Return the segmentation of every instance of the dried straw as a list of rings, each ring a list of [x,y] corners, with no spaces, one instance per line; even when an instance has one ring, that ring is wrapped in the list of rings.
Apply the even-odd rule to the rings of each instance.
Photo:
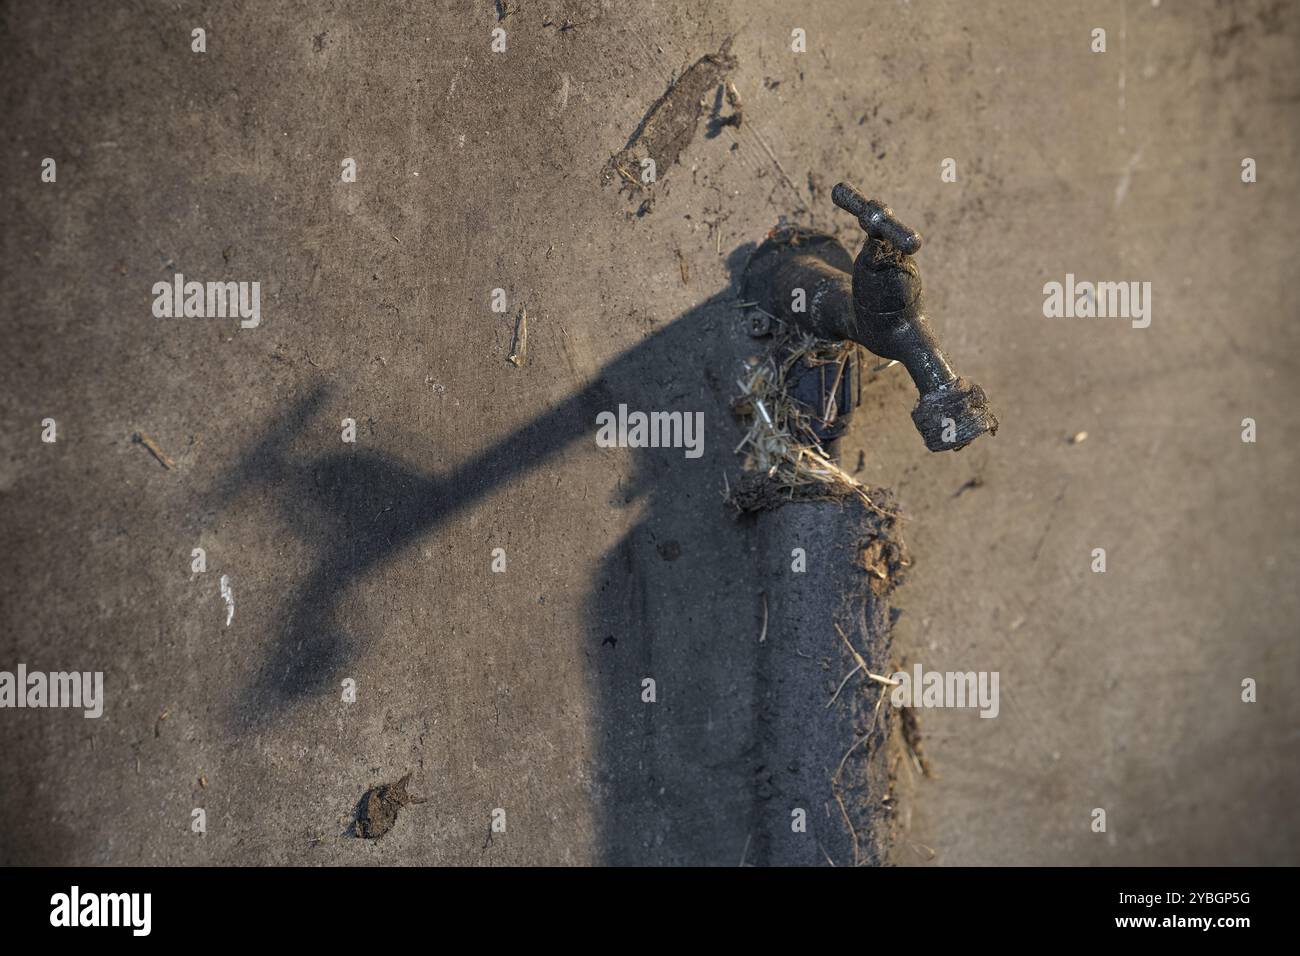
[[[828,342],[781,323],[765,356],[737,382],[741,394],[732,403],[733,410],[750,424],[747,433],[734,451],[743,455],[744,470],[764,474],[781,490],[788,490],[792,498],[797,490],[817,486],[832,496],[855,495],[873,509],[880,510],[870,498],[866,488],[831,459],[816,436],[815,425],[829,426],[836,412],[833,396],[826,409],[813,409],[791,398],[786,384],[798,362],[809,368],[832,366],[836,390],[856,346],[853,342]]]

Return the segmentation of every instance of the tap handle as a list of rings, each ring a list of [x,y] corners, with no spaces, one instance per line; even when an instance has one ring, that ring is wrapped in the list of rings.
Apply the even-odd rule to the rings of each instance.
[[[922,246],[922,236],[904,224],[895,217],[891,209],[882,203],[868,198],[850,184],[842,182],[833,187],[832,198],[834,204],[856,216],[862,228],[870,237],[886,243],[905,255],[914,255]]]

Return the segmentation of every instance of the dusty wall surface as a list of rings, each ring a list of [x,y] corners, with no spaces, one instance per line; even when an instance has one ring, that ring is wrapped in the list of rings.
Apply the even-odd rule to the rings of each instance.
[[[721,502],[740,432],[727,410],[742,360],[756,348],[738,321],[730,281],[745,252],[784,215],[857,241],[860,231],[828,198],[840,178],[882,198],[927,237],[919,257],[933,324],[956,367],[987,389],[1003,428],[958,454],[927,454],[908,417],[916,393],[898,367],[869,377],[843,461],[898,496],[914,567],[896,595],[895,655],[931,669],[1000,672],[1000,716],[928,709],[919,715],[932,777],[899,772],[897,863],[1296,863],[1297,604],[1296,286],[1299,14],[1285,2],[1085,3],[836,3],[511,3],[503,21],[493,4],[5,4],[0,26],[5,151],[0,412],[0,666],[105,671],[107,712],[96,721],[66,711],[0,710],[0,860],[7,863],[737,863],[780,800],[756,799],[760,660],[761,531],[734,520]],[[743,125],[698,132],[642,206],[601,174],[672,79],[731,36]],[[619,405],[704,411],[705,454],[596,448],[594,417]],[[179,272],[190,279],[262,282],[262,323],[153,317],[151,286]],[[1043,317],[1043,286],[1070,273],[1082,280],[1151,282],[1151,321]],[[406,774],[427,803],[406,808],[382,841],[342,836],[363,790]],[[517,308],[528,307],[527,362],[508,364]],[[163,469],[134,435],[144,432],[176,465]],[[226,575],[236,608],[229,626],[218,580]],[[358,422],[356,445],[340,442],[341,419]],[[1245,677],[1259,681],[1258,703],[1240,702]],[[658,703],[641,702],[643,677],[657,679]],[[790,51],[792,28],[807,30],[807,53]],[[45,417],[58,421],[58,442],[39,441]],[[191,573],[192,548],[205,548],[209,570]],[[57,158],[57,182],[39,180],[45,156]],[[1242,183],[1242,158],[1257,160],[1258,182]],[[342,678],[357,681],[357,703],[340,701]],[[492,289],[505,289],[510,312],[491,311]],[[1089,51],[1095,27],[1107,29],[1106,53]],[[505,548],[509,570],[492,573],[492,549]],[[206,28],[207,52],[191,52],[193,28]],[[506,832],[490,832],[492,809],[506,809]],[[1107,833],[1091,831],[1093,809],[1107,810]],[[832,633],[808,654],[839,655]]]

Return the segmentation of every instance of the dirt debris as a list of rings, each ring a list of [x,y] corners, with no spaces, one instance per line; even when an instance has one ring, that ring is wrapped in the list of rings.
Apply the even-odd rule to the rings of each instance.
[[[527,311],[525,307],[520,312],[517,317],[508,361],[517,367],[523,367],[526,361],[527,353]]]
[[[731,38],[727,38],[716,53],[706,54],[687,69],[649,109],[623,149],[611,158],[601,176],[606,185],[618,179],[627,187],[639,191],[664,178],[693,139],[700,121],[705,113],[708,94],[722,84],[737,65],[737,59],[730,54]],[[648,181],[642,176],[646,159],[653,161],[654,177]]]
[[[728,79],[725,85],[725,97],[727,104],[732,108],[732,113],[724,117],[720,117],[716,123],[719,128],[729,126],[739,129],[743,121],[743,107],[739,93],[734,83]]]
[[[923,737],[914,709],[909,707],[899,708],[900,716],[900,730],[903,741],[918,771],[923,776],[932,777],[932,768],[925,754],[923,746]]]
[[[157,443],[149,436],[142,432],[135,432],[132,436],[132,443],[143,445],[162,466],[165,470],[174,470],[176,466],[175,461],[161,449]]]
[[[898,541],[889,537],[872,537],[861,544],[858,561],[869,577],[869,585],[873,593],[883,597],[892,590],[902,571],[906,570],[911,564],[904,549]]]
[[[424,803],[428,798],[412,796],[406,789],[412,775],[408,773],[397,782],[384,784],[373,787],[365,793],[358,804],[352,835],[362,839],[377,839],[389,832],[396,823],[398,812],[407,805]]]

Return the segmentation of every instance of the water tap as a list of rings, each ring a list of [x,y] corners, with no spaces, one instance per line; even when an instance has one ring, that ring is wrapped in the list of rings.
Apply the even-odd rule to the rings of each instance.
[[[798,227],[777,228],[754,253],[745,272],[742,294],[768,313],[795,324],[821,339],[855,341],[877,355],[903,364],[917,387],[920,399],[911,416],[929,451],[959,450],[984,433],[996,434],[998,422],[981,387],[953,371],[926,318],[920,273],[912,257],[922,248],[922,236],[899,221],[885,204],[869,199],[848,183],[838,183],[831,192],[834,204],[856,216],[866,236],[855,262],[832,236]]]

